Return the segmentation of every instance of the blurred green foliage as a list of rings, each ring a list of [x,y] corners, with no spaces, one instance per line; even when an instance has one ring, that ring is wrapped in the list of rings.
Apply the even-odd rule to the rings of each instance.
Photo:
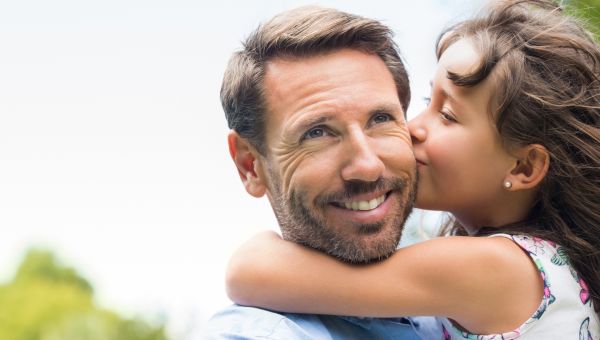
[[[9,340],[167,340],[163,325],[151,325],[141,319],[126,319],[111,311],[96,306],[93,297],[93,290],[91,284],[77,273],[74,269],[59,265],[51,252],[40,250],[32,250],[27,253],[12,282],[0,286],[0,339]]]
[[[584,20],[587,25],[587,27],[595,36],[597,41],[600,41],[600,0],[570,0],[566,2],[566,6],[568,11],[578,17]]]

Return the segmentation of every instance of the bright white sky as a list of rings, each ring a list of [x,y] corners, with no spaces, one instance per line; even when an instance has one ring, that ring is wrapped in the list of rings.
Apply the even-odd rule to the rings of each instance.
[[[227,127],[218,96],[222,75],[230,54],[240,46],[240,42],[260,22],[280,11],[315,2],[301,1],[229,1],[207,2],[179,0],[30,1],[3,1],[0,5],[0,236],[0,279],[7,280],[26,249],[34,245],[53,249],[65,263],[76,267],[95,286],[99,303],[122,313],[166,320],[173,338],[190,339],[197,335],[210,315],[229,304],[223,288],[224,267],[234,249],[258,230],[277,228],[267,200],[252,199],[243,189],[227,151],[226,140]],[[396,38],[404,54],[411,77],[413,94],[410,117],[422,107],[422,97],[428,95],[430,78],[435,65],[434,40],[442,28],[481,5],[482,0],[360,1],[320,1],[319,4],[382,20],[397,32]]]

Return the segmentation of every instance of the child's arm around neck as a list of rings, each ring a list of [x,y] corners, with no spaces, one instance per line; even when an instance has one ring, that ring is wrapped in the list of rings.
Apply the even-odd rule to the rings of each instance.
[[[502,238],[450,237],[431,240],[399,250],[387,260],[367,265],[354,265],[345,263],[322,253],[281,239],[276,233],[268,232],[257,236],[239,249],[230,262],[227,274],[227,288],[230,298],[239,304],[256,306],[285,312],[384,317],[423,315],[443,316],[452,319],[471,332],[481,334],[498,333],[516,328],[529,318],[539,305],[543,294],[543,284],[539,273],[529,257],[512,241]]]

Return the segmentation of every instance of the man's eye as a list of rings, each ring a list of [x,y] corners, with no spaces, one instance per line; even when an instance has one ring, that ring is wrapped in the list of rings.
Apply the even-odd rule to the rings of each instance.
[[[311,139],[322,137],[328,135],[328,133],[324,127],[314,127],[309,130],[303,135],[302,140]]]
[[[374,115],[372,118],[372,122],[376,124],[379,124],[394,120],[394,119],[391,115],[383,113],[381,113]]]

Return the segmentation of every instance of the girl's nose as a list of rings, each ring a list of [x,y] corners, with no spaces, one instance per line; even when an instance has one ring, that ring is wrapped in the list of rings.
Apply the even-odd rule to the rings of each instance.
[[[424,123],[423,118],[424,113],[420,113],[419,115],[408,122],[408,126],[411,137],[412,143],[415,144],[422,143],[426,140],[427,136],[427,131]]]

